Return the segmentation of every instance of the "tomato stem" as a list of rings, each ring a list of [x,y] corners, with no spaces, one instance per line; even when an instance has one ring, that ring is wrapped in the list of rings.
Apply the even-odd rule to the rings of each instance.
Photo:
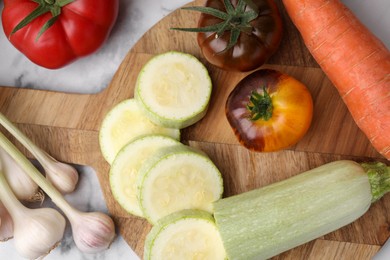
[[[250,97],[249,96],[249,101],[246,107],[250,111],[251,115],[250,119],[253,121],[256,121],[261,119],[265,121],[267,121],[272,117],[273,111],[273,105],[271,96],[270,96],[265,87],[263,87],[263,95],[262,95],[258,92],[256,90],[252,91]]]
[[[41,35],[55,23],[61,13],[61,7],[66,5],[75,1],[76,0],[32,0],[39,5],[29,14],[16,25],[9,36],[10,37],[15,33],[29,24],[34,20],[39,17],[49,12],[52,14],[52,18],[51,18],[43,25],[36,38],[36,42]]]
[[[259,12],[259,10],[257,6],[256,6],[252,0],[244,0],[245,3],[257,13]]]
[[[75,1],[76,0],[56,0],[56,5],[59,5],[57,6],[62,7]]]
[[[253,29],[252,25],[249,23],[258,17],[259,13],[258,7],[250,0],[239,0],[235,8],[230,0],[224,0],[224,4],[226,12],[214,8],[208,7],[186,7],[181,9],[196,11],[213,16],[217,18],[222,20],[221,22],[213,25],[204,27],[196,28],[172,28],[170,29],[191,32],[214,32],[216,38],[220,37],[227,31],[231,31],[229,42],[225,48],[220,52],[223,52],[231,48],[236,45],[240,36],[242,32],[247,34],[251,34]],[[245,8],[249,5],[249,9]]]

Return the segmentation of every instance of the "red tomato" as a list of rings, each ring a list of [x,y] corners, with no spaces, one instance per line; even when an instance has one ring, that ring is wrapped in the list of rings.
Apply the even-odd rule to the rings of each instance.
[[[5,34],[13,45],[33,62],[41,66],[52,69],[60,68],[66,65],[80,57],[88,55],[97,50],[104,42],[107,38],[116,20],[119,4],[118,0],[76,0],[67,4],[68,0],[63,0],[51,1],[56,2],[49,7],[54,7],[55,4],[66,4],[59,8],[61,12],[54,24],[50,27],[38,38],[37,37],[41,29],[53,16],[50,11],[45,13],[33,20],[24,27],[14,33],[11,33],[17,25],[34,10],[41,4],[51,0],[4,0],[4,8],[2,14],[2,21]]]
[[[225,70],[246,71],[254,70],[264,64],[277,50],[281,41],[282,35],[282,22],[280,14],[276,5],[273,0],[252,0],[253,4],[258,8],[258,15],[255,17],[244,19],[245,15],[250,15],[251,9],[247,7],[243,10],[238,6],[243,4],[243,0],[228,0],[235,9],[236,7],[236,12],[227,16],[226,20],[230,21],[221,35],[221,26],[214,30],[210,30],[206,32],[199,32],[197,36],[197,40],[203,54],[210,63]],[[206,13],[202,13],[199,21],[198,28],[202,28],[222,24],[225,20]],[[212,8],[224,13],[229,13],[224,0],[206,0],[205,7]],[[234,30],[239,30],[240,32],[238,39],[231,48],[225,49],[231,41]]]
[[[226,105],[226,116],[236,135],[241,144],[251,150],[263,152],[275,151],[290,147],[298,142],[308,130],[311,123],[313,112],[313,103],[311,95],[306,86],[291,76],[284,74],[274,70],[264,69],[253,72],[242,80],[229,95]]]

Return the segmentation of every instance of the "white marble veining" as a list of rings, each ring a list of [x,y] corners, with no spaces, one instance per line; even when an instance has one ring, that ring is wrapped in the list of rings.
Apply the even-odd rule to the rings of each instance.
[[[48,70],[37,66],[29,61],[10,44],[2,32],[1,22],[0,25],[0,86],[26,87],[36,89],[42,89],[66,92],[89,93],[97,93],[107,86],[122,60],[128,51],[146,31],[162,18],[177,8],[191,1],[189,0],[120,0],[120,8],[118,20],[107,43],[97,53],[81,59],[61,69],[55,70]],[[343,0],[372,31],[390,48],[390,0]],[[69,225],[61,245],[50,254],[46,259],[70,259],[74,260],[83,259],[127,259],[134,260],[138,258],[122,238],[118,237],[110,249],[102,253],[94,255],[83,254],[74,246]],[[83,210],[94,210],[107,211],[96,175],[90,167],[80,166],[80,183],[76,193],[66,196],[70,203]],[[15,252],[12,241],[5,243],[0,243],[0,259],[21,259]],[[0,10],[4,4],[0,2]],[[52,206],[48,201],[45,205]]]

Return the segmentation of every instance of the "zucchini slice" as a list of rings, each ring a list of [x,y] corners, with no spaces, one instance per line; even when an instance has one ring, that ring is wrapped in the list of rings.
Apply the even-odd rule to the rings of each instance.
[[[157,125],[150,121],[146,116],[135,99],[127,99],[118,104],[112,109],[110,111],[103,120],[99,134],[100,147],[103,155],[109,164],[112,164],[113,160],[121,148],[125,146],[127,143],[140,136],[148,134],[160,134],[168,136],[178,140],[180,139],[180,130],[176,129],[168,128]]]
[[[183,210],[164,217],[158,224],[154,226],[146,238],[144,256],[144,260],[153,260],[168,259],[173,260],[192,259],[215,260],[221,260],[226,259],[226,254],[218,231],[215,225],[214,220],[211,214],[207,212],[198,210]]]
[[[168,127],[181,129],[193,124],[201,119],[206,113],[212,90],[212,85],[210,77],[206,68],[197,58],[189,54],[173,51],[154,56],[143,68],[138,77],[135,92],[135,98],[139,100],[150,119],[157,124]]]
[[[188,146],[182,145],[178,145],[172,147],[162,148],[145,161],[139,172],[139,192],[138,196],[144,216],[153,224],[163,217],[177,211],[184,209],[198,209],[213,212],[212,203],[222,197],[223,189],[223,183],[221,175],[219,171],[212,161],[203,153]]]
[[[112,194],[119,204],[129,213],[143,218],[143,214],[138,202],[137,193],[137,184],[138,172],[141,166],[146,159],[157,150],[163,147],[167,147],[176,145],[180,145],[180,142],[169,137],[158,135],[148,135],[136,139],[128,144],[120,150],[112,164],[109,177]]]

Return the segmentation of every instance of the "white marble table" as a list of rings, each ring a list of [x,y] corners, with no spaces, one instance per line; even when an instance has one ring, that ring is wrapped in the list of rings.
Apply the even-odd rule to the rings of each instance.
[[[163,17],[191,0],[120,0],[121,7],[118,20],[108,41],[98,52],[88,57],[81,59],[66,67],[58,70],[48,70],[34,65],[16,50],[8,41],[2,32],[2,28],[0,23],[0,86],[22,87],[66,92],[93,93],[99,92],[107,86],[120,63],[128,51],[147,30]],[[390,0],[343,0],[372,31],[390,48]],[[83,259],[139,259],[122,238],[118,237],[110,249],[97,255],[89,255],[80,253],[74,245],[69,228],[61,245],[50,254],[46,259],[70,259],[74,260]],[[96,176],[92,169],[84,166],[80,168],[80,183],[76,192],[66,197],[72,204],[83,210],[95,210],[106,211],[106,209]],[[13,243],[9,242],[0,244],[0,259],[21,259],[14,250]],[[0,10],[4,4],[0,2]]]

